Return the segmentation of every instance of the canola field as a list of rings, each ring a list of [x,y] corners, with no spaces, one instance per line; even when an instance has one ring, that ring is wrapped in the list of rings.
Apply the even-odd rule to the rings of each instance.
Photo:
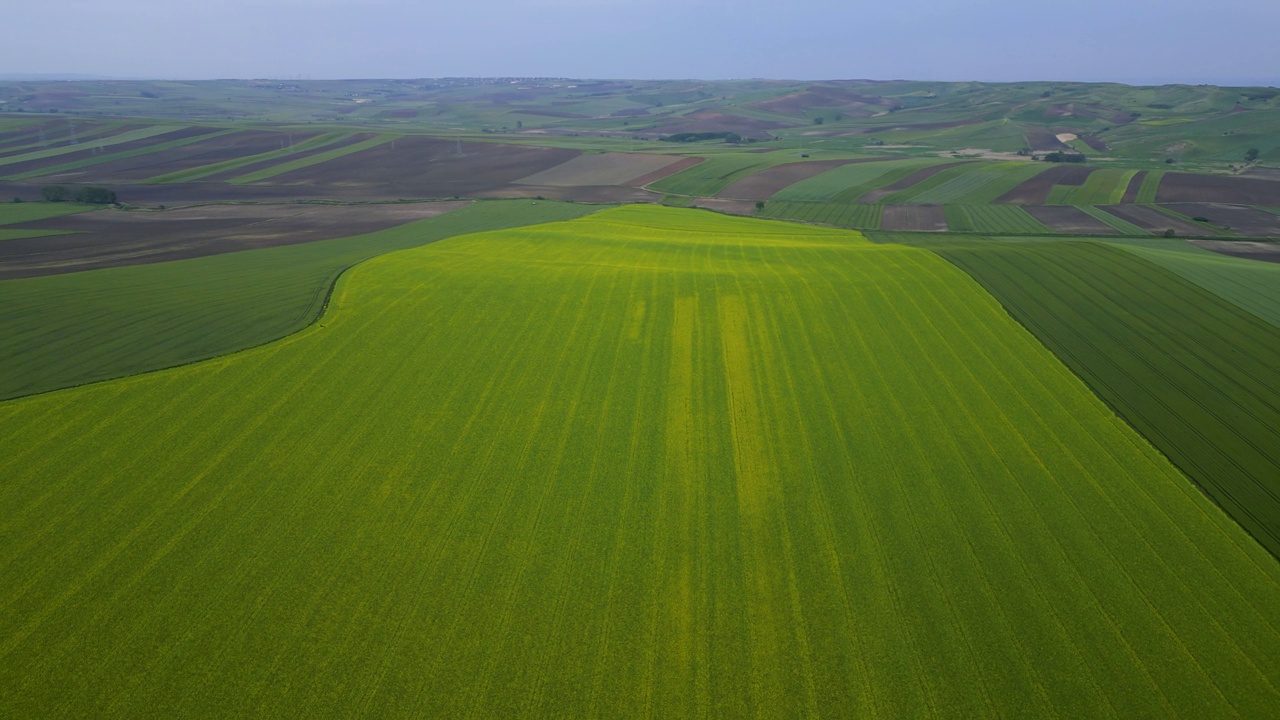
[[[870,243],[856,233],[667,208],[623,207],[564,222],[462,236],[372,259],[345,273],[319,322],[281,341],[203,363],[0,403],[0,716],[121,717],[1090,717],[1274,715],[1280,708],[1280,567],[962,271],[926,249]]]

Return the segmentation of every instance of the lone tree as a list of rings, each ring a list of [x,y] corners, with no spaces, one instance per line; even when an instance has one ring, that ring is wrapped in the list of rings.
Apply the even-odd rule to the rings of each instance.
[[[65,186],[59,185],[45,186],[41,190],[41,195],[44,200],[48,202],[65,202],[71,198],[71,193]]]
[[[112,191],[108,189],[100,187],[85,187],[77,189],[74,195],[74,199],[78,202],[89,204],[112,204],[116,202],[116,194]]]
[[[1260,151],[1256,148],[1251,148],[1246,151],[1245,158],[1247,162],[1252,163],[1256,161],[1260,155]]]

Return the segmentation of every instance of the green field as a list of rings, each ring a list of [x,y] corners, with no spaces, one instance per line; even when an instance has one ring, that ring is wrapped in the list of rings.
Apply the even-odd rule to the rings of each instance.
[[[700,197],[713,197],[737,180],[764,169],[780,164],[801,161],[795,154],[782,152],[753,153],[749,152],[733,152],[708,157],[701,163],[650,184],[650,188],[659,192]],[[848,155],[831,153],[816,153],[814,159],[837,159]]]
[[[0,226],[31,222],[99,209],[100,206],[87,205],[76,203],[65,203],[31,202],[11,203],[0,203]]]
[[[1077,207],[1082,211],[1122,234],[1140,236],[1151,236],[1150,232],[1138,226],[1112,214],[1099,207],[1082,205]]]
[[[1098,169],[1090,173],[1083,184],[1078,186],[1064,185],[1054,186],[1047,200],[1047,204],[1054,205],[1115,205],[1121,203],[1130,181],[1137,171],[1116,169]]]
[[[761,213],[764,217],[810,222],[857,229],[878,229],[881,225],[883,213],[883,205],[875,204],[853,204],[833,202],[798,202],[770,200]]]
[[[915,159],[882,161],[844,165],[788,186],[773,196],[773,201],[826,202],[853,202],[871,190],[896,182],[925,167],[938,164],[941,160]]]
[[[274,340],[304,327],[317,317],[337,276],[348,267],[376,255],[465,233],[573,218],[596,210],[593,206],[547,202],[532,205],[526,201],[486,201],[450,213],[368,235],[211,256],[187,260],[0,282],[0,365],[0,400],[201,360]],[[71,209],[75,206],[26,204],[0,206],[0,222],[9,208]]]
[[[322,321],[282,341],[195,365],[0,404],[0,676],[0,715],[15,717],[979,717],[1271,716],[1280,711],[1280,568],[964,273],[924,249],[869,243],[853,233],[682,210],[628,207],[562,223],[460,237],[376,258],[345,274]]]
[[[1036,175],[1049,169],[1048,165],[1025,162],[1006,162],[1002,163],[972,163],[944,170],[910,187],[887,196],[882,199],[886,204],[977,204],[990,203]]]
[[[1054,231],[1026,212],[1020,205],[947,205],[945,209],[947,224],[950,230],[958,232],[973,232],[1003,234],[1052,234]]]
[[[1270,550],[1280,556],[1280,390],[1271,380],[1274,367],[1280,365],[1280,311],[1279,268],[1231,258],[1213,259],[1208,253],[1174,250],[1174,244],[1148,243],[1116,246],[1098,242],[950,242],[886,233],[882,241],[924,244],[971,274],[1117,411]]]

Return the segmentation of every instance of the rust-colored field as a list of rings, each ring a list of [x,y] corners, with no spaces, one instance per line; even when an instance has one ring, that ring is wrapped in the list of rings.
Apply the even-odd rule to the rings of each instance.
[[[944,232],[948,230],[945,214],[943,206],[935,205],[885,205],[881,226],[883,230],[894,231],[913,231]]]
[[[359,235],[447,212],[467,204],[463,202],[343,206],[300,204],[278,205],[218,205],[157,212],[104,210],[13,226],[71,231],[76,234],[13,240],[0,243],[0,279],[31,277],[118,266],[145,264],[253,249]]]
[[[1026,212],[1055,231],[1067,234],[1103,235],[1116,234],[1117,231],[1074,206],[1030,206],[1023,206]]]

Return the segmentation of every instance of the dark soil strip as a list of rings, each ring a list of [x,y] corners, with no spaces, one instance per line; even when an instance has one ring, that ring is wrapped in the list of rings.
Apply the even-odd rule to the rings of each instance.
[[[683,159],[664,168],[631,180],[626,184],[635,187],[642,187],[667,177],[694,166],[704,161],[704,158],[691,157]]]
[[[788,163],[769,168],[740,179],[718,193],[716,197],[752,200],[768,200],[776,193],[800,181],[814,177],[827,171],[844,165],[901,159],[899,155],[872,158]]]
[[[1092,135],[1083,135],[1078,138],[1092,149],[1098,152],[1106,152],[1110,150],[1109,146],[1102,139]]]
[[[200,178],[197,182],[218,182],[227,180],[270,167],[306,158],[319,153],[332,151],[372,139],[376,135],[372,133],[362,133],[331,143],[322,145],[310,150],[272,158],[247,165],[232,168],[216,174]]]
[[[186,170],[224,161],[281,149],[281,144],[288,141],[288,134],[268,131],[243,131],[198,142],[169,150],[127,158],[86,168],[84,172],[91,177],[104,181],[139,182],[155,176]],[[296,132],[291,134],[294,142],[301,142],[315,136],[315,132]]]
[[[910,231],[943,232],[948,230],[944,207],[939,205],[886,205],[884,208],[881,229],[891,231]]]
[[[1198,226],[1179,220],[1147,207],[1135,205],[1099,206],[1105,211],[1146,230],[1159,234],[1171,228],[1176,234],[1194,236],[1214,234],[1211,229]]]
[[[1137,202],[1139,192],[1148,172],[1144,170],[1136,173],[1131,179],[1122,199],[1122,203],[1127,204],[1131,204]]]
[[[994,202],[1031,205],[1045,205],[1049,195],[1055,185],[1081,186],[1094,169],[1075,165],[1058,165],[1031,178],[1000,197]]]
[[[875,203],[893,193],[913,186],[944,170],[969,163],[963,162],[951,162],[924,168],[906,177],[883,188],[871,191],[856,201],[862,203]]]
[[[1033,150],[1038,151],[1070,151],[1071,148],[1058,140],[1055,134],[1047,130],[1032,129],[1028,129],[1023,133],[1029,147]]]
[[[335,238],[357,236],[459,208],[464,202],[351,206],[304,205],[248,206],[218,206],[162,212],[121,212],[108,210],[45,220],[11,227],[66,230],[75,234],[13,240],[0,243],[0,280],[44,276],[104,268],[154,263]]]
[[[1210,224],[1228,229],[1231,233],[1258,238],[1280,238],[1280,216],[1255,208],[1219,203],[1180,203],[1161,206],[1190,218],[1204,217]]]
[[[1117,234],[1117,231],[1074,206],[1025,206],[1024,208],[1029,214],[1055,231],[1067,234],[1105,235]]]
[[[1184,173],[1165,173],[1157,194],[1157,202],[1162,203],[1185,202],[1214,202],[1273,207],[1280,207],[1280,181],[1239,177],[1199,175]]]
[[[143,149],[156,145],[218,132],[218,128],[202,127],[188,127],[171,132],[109,146],[103,148],[100,154],[109,155]],[[5,176],[15,175],[43,168],[51,168],[65,164],[91,158],[99,154],[93,144],[84,144],[84,150],[59,155],[0,166],[0,175]]]
[[[1240,258],[1267,262],[1280,263],[1280,243],[1224,240],[1187,240],[1189,244],[1221,254]]]

